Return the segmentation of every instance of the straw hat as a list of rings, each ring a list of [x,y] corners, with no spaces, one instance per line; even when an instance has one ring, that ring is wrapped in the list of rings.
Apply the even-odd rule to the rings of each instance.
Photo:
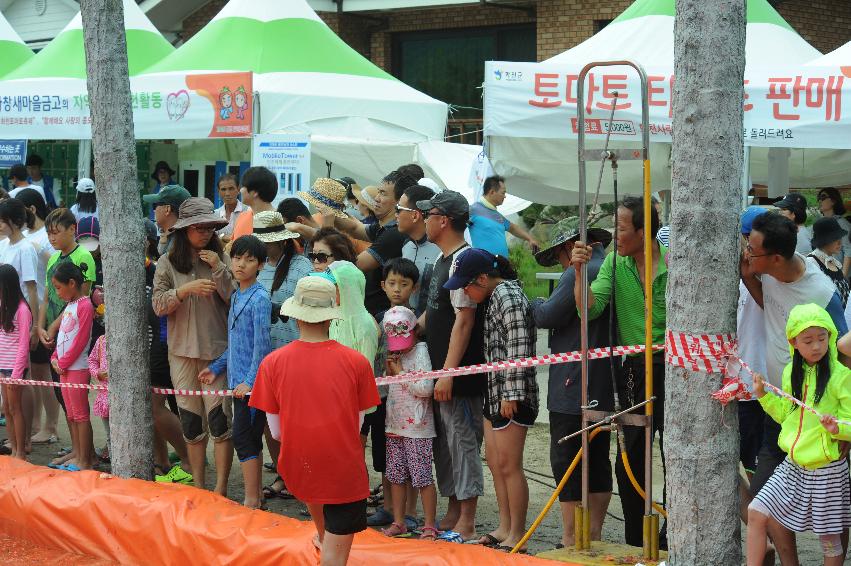
[[[302,277],[297,283],[293,296],[287,299],[283,304],[280,311],[280,315],[311,323],[317,323],[342,317],[336,301],[337,290],[335,285],[323,277]]]
[[[348,214],[344,212],[346,193],[346,188],[339,182],[333,179],[327,178],[317,178],[313,185],[308,191],[298,193],[298,195],[320,209],[325,208],[330,208],[338,218],[349,218]]]
[[[261,211],[253,214],[253,234],[264,243],[269,243],[300,238],[299,234],[286,229],[282,215],[275,211]]]
[[[228,221],[224,219],[214,212],[214,204],[208,199],[200,197],[190,197],[180,205],[178,215],[178,220],[173,227],[173,230],[178,230],[186,228],[192,225],[196,225],[200,224],[211,225],[218,229],[222,228],[228,225]]]
[[[378,194],[378,186],[368,186],[362,189],[359,187],[353,187],[352,192],[358,201],[375,213],[376,203],[375,199]]]
[[[579,238],[579,221],[578,217],[569,217],[558,222],[553,228],[551,232],[550,240],[546,245],[546,247],[535,253],[535,258],[538,264],[544,266],[548,267],[556,265],[558,262],[557,250],[564,244],[571,241],[577,241]],[[612,237],[611,233],[604,229],[596,227],[587,227],[587,234],[589,243],[601,243],[604,249],[611,243]]]

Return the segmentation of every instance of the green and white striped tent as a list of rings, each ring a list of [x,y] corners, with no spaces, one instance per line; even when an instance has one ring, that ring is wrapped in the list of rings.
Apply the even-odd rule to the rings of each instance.
[[[593,60],[633,59],[648,67],[674,67],[674,32],[675,0],[638,0],[594,36],[574,47],[545,61],[549,63],[579,63],[583,65]],[[804,64],[820,56],[819,52],[802,38],[794,30],[766,0],[747,0],[746,66],[778,64]]]
[[[28,47],[14,30],[6,19],[1,13],[0,15],[0,77],[9,73],[23,64],[34,56],[32,50]]]
[[[560,65],[578,69],[593,61],[630,59],[657,71],[668,69],[673,72],[675,0],[636,0],[610,24],[586,41],[541,63],[541,69]],[[578,172],[576,139],[546,137],[521,137],[488,134],[486,123],[486,139],[493,168],[507,178],[515,193],[524,198],[561,204],[575,203],[577,198]],[[747,0],[746,67],[803,65],[820,56],[820,52],[800,37],[766,0]],[[777,159],[789,163],[789,180],[793,186],[822,186],[846,183],[851,179],[851,161],[844,150],[780,150],[781,156],[771,148],[752,148],[750,155],[750,174],[754,183],[769,183],[769,151],[773,153],[771,164]],[[652,185],[655,191],[670,189],[670,163],[671,145],[667,143],[651,143]],[[620,193],[638,192],[642,186],[642,169],[639,160],[620,163],[618,174]],[[600,194],[610,196],[612,191],[611,168],[605,167]],[[597,177],[597,168],[589,168],[589,187],[595,188]],[[612,141],[611,147],[630,145]],[[602,145],[593,141],[589,147]]]
[[[151,76],[176,72],[254,72],[254,90],[259,94],[259,122],[256,129],[262,133],[284,132],[366,140],[418,142],[430,139],[442,139],[446,126],[447,105],[411,88],[376,66],[342,41],[303,0],[231,0],[206,26],[176,51],[146,71]]]
[[[64,78],[85,80],[86,76],[85,54],[81,14],[79,12],[61,32],[38,53],[11,72],[3,77],[4,80],[31,79],[44,79],[48,80]],[[124,0],[124,20],[126,32],[129,71],[131,76],[138,74],[167,55],[174,51],[174,47],[161,35],[133,0]],[[3,19],[3,24],[9,25]]]

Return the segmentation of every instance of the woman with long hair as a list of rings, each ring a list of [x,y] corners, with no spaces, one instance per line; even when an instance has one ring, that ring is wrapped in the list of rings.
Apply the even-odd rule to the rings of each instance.
[[[98,205],[97,200],[95,184],[93,180],[88,178],[82,178],[77,182],[76,191],[76,203],[69,208],[73,214],[78,221],[89,216],[99,217]]]
[[[227,349],[227,317],[233,282],[227,259],[215,231],[226,225],[226,221],[214,213],[213,205],[208,199],[193,197],[181,203],[170,251],[159,259],[155,271],[152,303],[156,314],[167,317],[167,335],[168,357],[172,380],[176,388],[196,390],[203,389],[219,390],[227,388],[225,375],[219,375],[210,383],[201,383],[197,376]],[[205,489],[205,459],[208,436],[212,436],[215,443],[216,493],[227,496],[227,484],[233,457],[230,406],[219,396],[199,396],[181,396],[177,398],[179,412],[195,486]]]
[[[44,297],[47,264],[55,250],[50,243],[45,224],[45,220],[49,212],[46,202],[39,192],[33,189],[24,189],[17,194],[15,199],[22,202],[32,215],[28,217],[26,239],[36,250],[38,261],[36,283],[38,297]],[[33,391],[34,401],[33,424],[33,434],[31,440],[32,444],[51,444],[58,441],[57,428],[59,413],[59,404],[53,391],[46,387],[34,387]],[[30,351],[30,374],[32,379],[42,381],[50,381],[50,351],[39,341],[35,349]],[[42,408],[44,416],[42,420]]]
[[[823,216],[827,218],[835,218],[841,229],[851,234],[851,223],[846,217],[846,210],[842,196],[838,189],[830,187],[820,189],[817,197],[819,209]],[[833,255],[842,266],[842,270],[843,276],[847,278],[851,269],[851,240],[847,237],[843,237],[840,250]]]

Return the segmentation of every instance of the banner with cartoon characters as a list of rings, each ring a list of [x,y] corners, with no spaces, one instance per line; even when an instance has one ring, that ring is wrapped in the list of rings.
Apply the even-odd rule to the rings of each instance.
[[[747,146],[766,147],[851,149],[851,112],[848,107],[851,96],[851,67],[789,66],[748,69],[744,82],[744,141]],[[579,126],[576,119],[577,83],[581,67],[546,63],[486,62],[485,67],[484,127],[486,135],[513,138],[576,139]],[[585,122],[582,126],[590,140],[602,140],[610,130],[612,141],[641,141],[641,89],[636,73],[629,68],[615,66],[596,69],[585,78]],[[673,69],[647,67],[647,88],[650,113],[650,137],[653,142],[672,142]],[[610,120],[613,105],[614,117]]]
[[[250,138],[252,133],[253,99],[252,72],[206,74],[168,73],[157,75],[148,75],[131,78],[131,100],[133,112],[135,135],[136,139]],[[55,139],[89,139],[91,135],[91,119],[86,81],[77,79],[26,79],[0,82],[0,138]]]

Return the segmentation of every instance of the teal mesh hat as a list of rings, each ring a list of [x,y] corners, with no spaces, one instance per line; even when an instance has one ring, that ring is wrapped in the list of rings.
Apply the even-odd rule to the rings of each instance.
[[[551,236],[548,246],[535,254],[535,258],[538,264],[542,266],[548,267],[556,265],[558,262],[557,252],[560,246],[571,241],[575,241],[579,239],[579,217],[570,217],[562,220],[555,224],[550,232]],[[588,240],[592,243],[600,243],[605,249],[611,242],[612,236],[607,230],[596,227],[588,227]]]

